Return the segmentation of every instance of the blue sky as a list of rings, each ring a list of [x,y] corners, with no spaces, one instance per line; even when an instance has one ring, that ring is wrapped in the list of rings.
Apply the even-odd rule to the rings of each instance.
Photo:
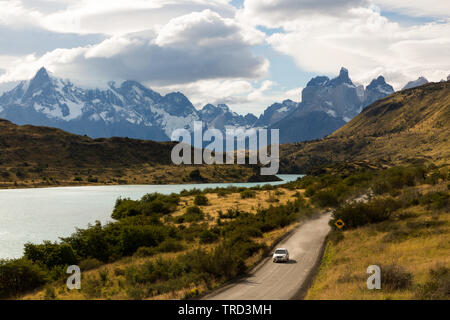
[[[398,90],[408,81],[424,76],[433,81],[445,79],[450,72],[450,2],[438,0],[315,0],[154,0],[150,1],[132,0],[0,0],[0,91],[16,81],[29,79],[43,65],[56,76],[71,79],[77,84],[90,87],[104,87],[110,81],[136,80],[164,94],[173,91],[181,91],[199,108],[207,103],[227,103],[235,112],[260,114],[270,104],[287,99],[300,101],[302,89],[312,77],[319,75],[336,76],[342,66],[348,68],[355,83],[366,85],[375,77],[382,75]]]

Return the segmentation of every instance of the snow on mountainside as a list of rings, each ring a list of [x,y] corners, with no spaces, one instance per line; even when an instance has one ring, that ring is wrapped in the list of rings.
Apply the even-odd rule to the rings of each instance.
[[[206,104],[200,111],[200,116],[202,120],[206,123],[208,127],[212,127],[216,128],[220,130],[224,130],[231,127],[237,127],[252,128],[257,120],[257,117],[252,114],[248,114],[245,116],[243,116],[231,111],[229,107],[225,104],[220,104],[216,106],[210,104]]]
[[[382,76],[380,76],[376,79],[372,80],[372,81],[366,88],[364,99],[364,105],[367,106],[378,100],[387,96],[395,92],[392,86],[388,84],[385,82],[385,78]]]
[[[173,130],[181,128],[192,130],[194,121],[203,121],[205,126],[222,130],[239,127],[250,128],[275,128],[281,131],[282,142],[319,138],[332,132],[354,117],[367,105],[392,93],[393,89],[381,76],[373,80],[367,88],[355,85],[350,78],[347,69],[342,68],[338,77],[333,79],[323,76],[313,78],[302,92],[302,103],[289,100],[272,104],[258,119],[254,114],[240,115],[234,112],[225,104],[214,105],[208,104],[198,111],[185,95],[179,92],[174,92],[163,96],[135,81],[126,81],[118,85],[111,81],[106,88],[87,89],[76,86],[70,81],[55,77],[42,67],[31,80],[21,82],[13,89],[0,96],[0,118],[4,118],[20,125],[24,124],[41,125],[55,127],[77,134],[85,134],[93,138],[119,136],[160,141],[169,141]]]
[[[104,90],[98,89],[82,89],[75,86],[71,82],[56,78],[50,75],[45,68],[41,68],[32,80],[21,82],[18,86],[0,97],[0,104],[3,110],[0,111],[0,116],[19,124],[49,125],[80,134],[87,134],[94,137],[105,137],[117,135],[158,140],[168,140],[173,130],[179,128],[191,128],[194,120],[200,119],[195,108],[182,93],[171,93],[164,96],[147,88],[135,81],[125,81],[117,88],[114,82],[109,83],[109,88]]]
[[[302,92],[302,102],[297,104],[290,113],[276,122],[270,124],[270,128],[280,129],[280,138],[282,143],[301,141],[322,138],[327,135],[332,133],[361,112],[361,110],[375,101],[385,97],[394,92],[394,88],[386,83],[384,77],[380,76],[372,81],[365,89],[363,86],[358,86],[353,83],[346,68],[341,68],[339,75],[335,78],[331,79],[325,76],[319,76],[312,79],[307,85]]]
[[[279,121],[295,110],[299,104],[291,100],[286,100],[281,103],[275,103],[266,109],[255,124],[255,126],[260,127],[264,127],[269,126]]]
[[[429,82],[426,78],[421,76],[416,80],[408,82],[403,89],[403,90],[408,89],[414,88],[429,83]]]

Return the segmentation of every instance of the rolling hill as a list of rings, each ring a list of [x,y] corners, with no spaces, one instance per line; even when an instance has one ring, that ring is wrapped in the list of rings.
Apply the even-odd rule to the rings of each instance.
[[[8,121],[0,119],[0,187],[28,187],[68,185],[105,184],[148,184],[173,183],[219,182],[266,181],[275,177],[259,177],[259,168],[247,166],[173,166],[170,157],[174,143],[170,142],[163,143],[146,140],[138,140],[126,138],[107,138],[93,139],[86,136],[74,135],[59,129],[27,125],[19,126]]]
[[[350,122],[326,138],[308,142],[282,145],[280,150],[281,156],[281,171],[286,172],[306,172],[318,165],[326,165],[339,162],[370,161],[371,163],[390,164],[420,161],[432,161],[438,163],[446,163],[450,157],[450,81],[437,83],[431,83],[418,87],[398,92],[378,101],[367,107]]]

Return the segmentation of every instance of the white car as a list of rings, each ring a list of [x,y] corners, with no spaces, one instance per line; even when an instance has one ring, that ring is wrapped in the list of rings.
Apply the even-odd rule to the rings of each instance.
[[[279,248],[275,250],[275,251],[272,258],[274,263],[281,262],[288,262],[289,260],[289,254],[287,249],[283,248]]]

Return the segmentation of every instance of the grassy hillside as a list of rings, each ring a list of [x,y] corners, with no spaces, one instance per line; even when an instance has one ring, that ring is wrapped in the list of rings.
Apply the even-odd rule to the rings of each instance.
[[[316,300],[342,299],[347,300],[358,299],[450,299],[450,220],[449,173],[448,168],[437,168],[421,177],[407,174],[408,169],[401,169],[397,167],[389,170],[391,174],[383,175],[383,180],[374,184],[368,191],[376,190],[367,203],[341,205],[334,211],[332,224],[334,230],[330,236],[318,274],[306,298]],[[366,282],[369,276],[365,270],[372,265],[378,265],[381,269],[381,290],[368,290]],[[338,219],[344,220],[345,225],[341,231],[333,223]],[[375,186],[379,183],[384,183],[380,189]],[[405,184],[399,183],[403,175]]]
[[[122,199],[117,201],[112,216],[117,221],[102,226],[97,224],[85,229],[79,229],[71,236],[63,239],[61,244],[45,242],[39,245],[25,244],[24,258],[0,262],[0,298],[18,297],[27,292],[23,299],[180,299],[192,297],[212,289],[245,272],[263,257],[279,238],[297,226],[300,221],[317,212],[302,195],[302,191],[291,185],[282,187],[226,188],[201,191],[193,190],[167,196],[150,194],[137,201]],[[67,264],[78,264],[83,272],[82,289],[69,291],[65,284],[65,269]],[[22,281],[14,281],[19,276]]]
[[[323,139],[310,142],[284,145],[281,148],[281,167],[284,172],[305,172],[318,165],[327,165],[340,162],[368,161],[372,164],[395,164],[411,162],[430,161],[437,163],[446,163],[450,157],[450,81],[440,83],[432,83],[419,87],[399,92],[376,102],[362,111],[359,115],[343,127],[331,135]]]
[[[92,139],[88,137],[71,134],[58,129],[26,125],[19,126],[5,120],[0,120],[0,188],[70,185],[103,184],[148,184],[171,183],[223,182],[244,181],[258,181],[262,179],[259,175],[259,168],[246,166],[172,166],[170,156],[174,144],[170,142],[162,143],[124,138]]]

